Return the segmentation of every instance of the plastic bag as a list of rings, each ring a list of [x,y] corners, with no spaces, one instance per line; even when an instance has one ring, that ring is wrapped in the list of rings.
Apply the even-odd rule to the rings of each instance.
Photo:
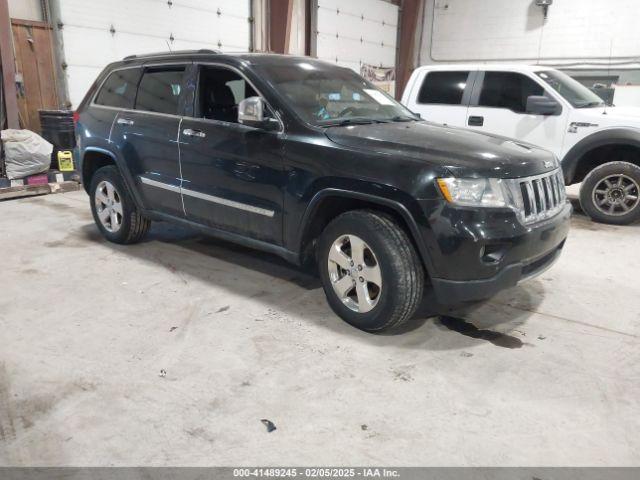
[[[37,134],[29,130],[23,130],[9,129],[1,131],[0,135],[4,146],[6,174],[9,179],[17,179],[22,178],[49,170],[51,161],[51,156],[54,146]]]

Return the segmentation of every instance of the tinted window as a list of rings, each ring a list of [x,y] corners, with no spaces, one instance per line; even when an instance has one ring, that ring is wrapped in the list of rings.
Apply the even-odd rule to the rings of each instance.
[[[456,71],[454,72],[431,72],[426,75],[418,95],[418,103],[425,104],[445,104],[460,105],[470,71]]]
[[[525,113],[526,107],[527,97],[533,95],[544,95],[544,88],[533,80],[521,74],[510,72],[486,72],[479,100],[479,105],[489,107],[505,108],[517,112]]]
[[[141,73],[140,69],[136,68],[130,68],[113,72],[104,83],[95,100],[96,104],[121,108],[133,108],[135,97],[137,84]]]
[[[198,101],[198,112],[197,116],[212,119],[235,123],[238,121],[238,104],[246,98],[258,95],[245,79],[234,71],[228,69],[215,67],[201,67],[198,89],[199,94]]]
[[[182,86],[182,81],[184,73],[184,68],[179,69],[163,70],[149,70],[145,71],[139,86],[136,101],[135,109],[168,114],[178,114],[178,104]]]

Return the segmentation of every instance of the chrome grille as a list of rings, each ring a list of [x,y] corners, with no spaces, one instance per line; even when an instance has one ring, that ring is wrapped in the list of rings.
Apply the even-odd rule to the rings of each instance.
[[[541,175],[513,180],[517,183],[516,193],[522,201],[520,205],[522,218],[525,224],[531,224],[552,217],[560,211],[566,201],[566,192],[562,172],[559,168],[558,170]]]

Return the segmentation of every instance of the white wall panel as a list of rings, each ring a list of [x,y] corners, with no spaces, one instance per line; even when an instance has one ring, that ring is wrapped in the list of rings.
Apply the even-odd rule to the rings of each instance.
[[[361,63],[394,68],[396,59],[396,49],[398,22],[398,7],[386,1],[380,0],[352,0],[348,1],[334,0],[318,0],[317,25],[317,42],[316,53],[319,58],[351,68],[359,73]]]
[[[80,102],[90,85],[106,64],[129,55],[163,51],[173,50],[209,48],[225,51],[248,51],[250,47],[250,0],[172,0],[171,5],[165,0],[59,0],[65,60],[68,66],[66,72],[70,99],[74,108]],[[116,33],[110,32],[112,25]]]
[[[542,9],[534,4],[534,0],[432,0],[426,4],[434,11],[431,53],[434,61],[514,60],[532,61],[547,60],[558,63],[587,59],[608,59],[611,54],[613,60],[637,56],[640,51],[640,30],[637,25],[640,14],[640,0],[558,0],[549,8],[547,21],[543,21]],[[430,32],[431,24],[425,26],[425,32]],[[423,52],[423,58],[427,60],[428,56]]]

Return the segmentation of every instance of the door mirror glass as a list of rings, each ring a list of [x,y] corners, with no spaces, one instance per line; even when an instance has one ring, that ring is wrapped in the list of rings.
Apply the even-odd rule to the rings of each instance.
[[[545,96],[532,95],[532,96],[527,97],[526,107],[526,111],[528,114],[545,115],[553,115],[558,113],[561,107],[556,101]]]
[[[256,128],[260,128],[266,130],[276,130],[279,128],[279,124],[276,119],[269,115],[267,106],[262,97],[254,96],[245,99],[240,102],[238,106],[238,122],[244,125]]]

